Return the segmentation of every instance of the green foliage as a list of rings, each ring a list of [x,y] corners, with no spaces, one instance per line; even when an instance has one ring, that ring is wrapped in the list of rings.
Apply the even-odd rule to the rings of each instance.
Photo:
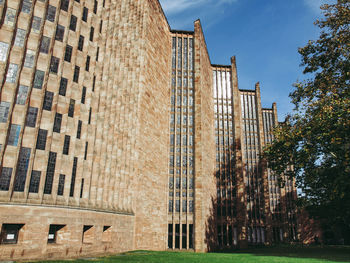
[[[321,7],[324,11],[324,19],[314,22],[322,31],[318,40],[309,42],[305,47],[299,49],[305,74],[311,74],[311,78],[295,84],[295,89],[290,95],[295,108],[288,120],[275,130],[275,141],[265,149],[264,156],[268,162],[271,169],[281,176],[289,166],[293,166],[294,171],[289,172],[289,176],[296,176],[298,186],[305,195],[301,202],[311,214],[320,218],[327,219],[327,223],[342,228],[344,238],[350,238],[350,209],[350,0],[338,0],[336,4],[326,4]]]

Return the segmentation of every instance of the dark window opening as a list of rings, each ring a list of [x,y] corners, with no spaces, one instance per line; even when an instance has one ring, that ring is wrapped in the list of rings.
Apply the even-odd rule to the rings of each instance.
[[[92,225],[84,225],[83,228],[83,234],[82,239],[83,243],[93,243],[94,237],[94,229]]]
[[[75,182],[76,176],[77,166],[78,158],[76,157],[74,157],[72,172],[71,182],[70,189],[70,197],[73,197],[74,193]]]
[[[100,22],[99,32],[102,33],[102,29],[103,25],[102,19]]]
[[[69,4],[69,0],[61,0],[61,4],[60,8],[61,10],[68,11]]]
[[[94,93],[96,81],[96,76],[93,77],[93,83],[92,90]]]
[[[44,76],[44,72],[39,70],[36,70],[34,80],[34,85],[33,87],[37,89],[41,89],[43,84]]]
[[[77,134],[76,136],[79,140],[81,136],[82,122],[80,119],[78,122]]]
[[[97,11],[97,4],[98,4],[97,0],[94,0],[94,6],[93,11],[96,15]]]
[[[86,142],[85,145],[85,149],[84,160],[88,159],[87,158],[88,144],[88,142]]]
[[[173,224],[168,224],[168,248],[172,249],[173,247]]]
[[[62,118],[62,114],[58,113],[56,113],[55,116],[53,131],[54,132],[60,133]]]
[[[192,249],[194,248],[193,243],[193,224],[189,224],[189,248]]]
[[[48,54],[50,45],[51,38],[44,36],[43,37],[41,42],[40,51],[41,52],[47,54]]]
[[[41,171],[37,171],[33,170],[32,171],[30,182],[29,189],[29,193],[38,193],[39,189],[41,175]]]
[[[90,41],[93,41],[94,33],[94,27],[91,27],[90,32],[90,38],[89,36]]]
[[[64,37],[65,27],[61,25],[58,24],[56,29],[55,40],[61,41],[62,42]]]
[[[83,51],[84,42],[84,38],[81,34],[79,37],[78,46],[78,50]]]
[[[1,232],[0,237],[0,244],[17,244],[18,240],[18,237],[20,229],[25,225],[23,224],[2,224]]]
[[[58,74],[56,73],[58,73],[59,63],[59,58],[52,56],[51,59],[50,68],[50,72]]]
[[[58,187],[57,191],[57,195],[58,195],[62,196],[64,193],[65,176],[64,174],[60,174],[59,177]]]
[[[84,104],[85,104],[86,94],[86,88],[84,85],[82,89],[81,103]]]
[[[26,122],[26,126],[31,127],[35,127],[38,111],[38,108],[33,107],[29,107],[27,114]]]
[[[83,196],[84,180],[84,177],[81,182],[80,196],[81,199]]]
[[[96,61],[98,61],[99,57],[99,47],[97,47],[96,57]]]
[[[44,99],[43,108],[44,110],[51,111],[52,107],[54,93],[49,91],[45,91],[45,95]]]
[[[68,111],[68,115],[69,117],[73,117],[74,115],[75,101],[76,100],[70,99],[70,102]]]
[[[91,118],[92,110],[90,106],[89,113],[88,124],[91,124]]]
[[[46,143],[48,131],[43,129],[39,129],[37,138],[36,149],[43,150],[45,150],[46,146]]]
[[[78,83],[80,70],[80,67],[76,66],[75,65],[73,80],[74,82]]]
[[[86,65],[85,70],[88,71],[89,71],[90,63],[90,56],[87,56],[86,63]]]
[[[185,249],[187,248],[187,226],[186,224],[182,224],[182,248]]]
[[[48,237],[48,241],[46,241],[50,244],[51,243],[56,243],[58,242],[57,237],[59,236],[60,232],[61,229],[65,227],[65,225],[52,225],[54,224],[50,225],[49,230]]]
[[[59,94],[59,95],[64,96],[66,95],[66,91],[68,80],[66,78],[62,77],[60,81]]]
[[[63,154],[66,155],[70,154],[69,153],[70,137],[69,135],[65,135],[63,150]]]
[[[44,189],[44,194],[51,194],[52,190],[53,179],[54,179],[55,168],[57,153],[53,152],[50,152],[49,155],[48,163],[47,168],[45,184]]]
[[[88,14],[88,8],[84,7],[83,10],[82,20],[86,22],[87,22]]]
[[[9,189],[11,179],[13,168],[3,167],[2,168],[0,179],[0,191],[8,191]]]
[[[175,224],[175,248],[179,249],[180,247],[180,224]]]
[[[65,53],[64,60],[68,62],[71,62],[72,53],[73,49],[72,46],[68,45],[67,44],[65,51]]]
[[[74,31],[76,30],[77,18],[76,16],[72,15],[71,16],[69,28],[70,30]]]
[[[49,5],[48,8],[47,15],[46,19],[51,22],[54,22],[55,21],[56,7],[51,5]]]
[[[31,148],[21,147],[19,154],[17,169],[15,178],[14,187],[14,191],[23,192],[25,186],[30,156],[31,152]]]

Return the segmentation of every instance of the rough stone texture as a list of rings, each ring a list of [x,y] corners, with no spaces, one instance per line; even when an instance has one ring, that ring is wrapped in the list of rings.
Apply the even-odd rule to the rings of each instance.
[[[208,248],[208,236],[206,236],[210,229],[209,220],[214,212],[213,203],[216,198],[216,183],[214,175],[215,169],[215,159],[214,122],[213,101],[212,96],[213,92],[212,87],[213,80],[212,75],[212,69],[201,25],[199,19],[195,23],[194,41],[195,43],[195,117],[195,211],[194,216],[195,228],[194,239],[195,251],[206,251]]]

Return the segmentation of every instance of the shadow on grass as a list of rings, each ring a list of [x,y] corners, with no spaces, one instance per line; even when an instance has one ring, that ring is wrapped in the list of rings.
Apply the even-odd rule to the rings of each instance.
[[[350,246],[296,246],[274,246],[276,247],[271,247],[251,248],[242,250],[231,251],[231,253],[242,254],[252,254],[256,256],[275,256],[280,257],[301,258],[320,259],[324,260],[328,260],[336,262],[350,262]],[[223,251],[223,253],[227,253],[229,251]]]

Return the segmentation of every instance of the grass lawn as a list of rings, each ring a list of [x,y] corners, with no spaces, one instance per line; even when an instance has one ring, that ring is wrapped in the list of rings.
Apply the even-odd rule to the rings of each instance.
[[[230,253],[201,253],[179,252],[161,252],[137,251],[119,254],[112,256],[93,259],[81,259],[68,262],[79,262],[83,263],[92,262],[108,262],[147,263],[158,263],[162,262],[169,263],[238,263],[268,263],[272,262],[285,263],[313,263],[320,262],[324,263],[331,262],[350,262],[350,247],[311,247],[307,248],[287,247],[275,247],[270,248],[257,248],[245,250],[242,250]],[[65,261],[47,261],[51,263]]]

